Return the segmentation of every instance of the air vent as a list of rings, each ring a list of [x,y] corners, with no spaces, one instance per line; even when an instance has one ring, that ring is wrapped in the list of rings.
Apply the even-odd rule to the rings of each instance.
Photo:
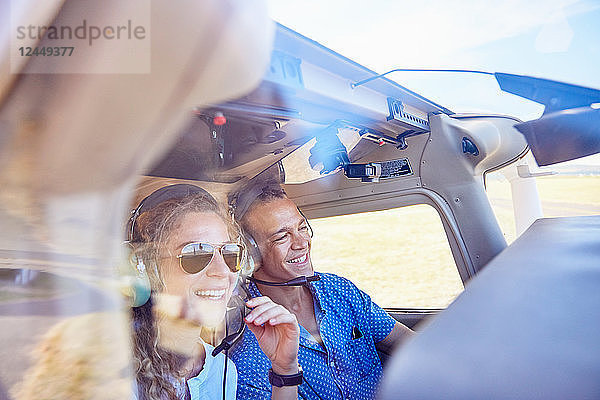
[[[389,111],[389,115],[386,119],[409,129],[417,130],[422,132],[426,132],[430,131],[429,122],[428,120],[417,116],[406,111],[403,103],[399,100],[389,97],[387,99]]]

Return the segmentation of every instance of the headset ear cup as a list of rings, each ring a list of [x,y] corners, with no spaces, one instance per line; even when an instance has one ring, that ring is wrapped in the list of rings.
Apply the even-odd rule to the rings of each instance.
[[[257,267],[259,268],[262,263],[262,258],[259,247],[258,246],[255,240],[251,235],[247,234],[246,235],[246,240],[248,244],[248,252],[251,259],[254,265],[254,266],[253,270],[256,271]]]
[[[243,274],[247,276],[251,276],[255,270],[255,264],[254,260],[251,256],[247,255],[246,261],[245,263],[245,267],[243,271]]]
[[[143,305],[149,300],[151,293],[151,287],[144,260],[140,251],[128,243],[127,250],[126,259],[119,271],[121,292],[128,298],[129,302],[132,307],[139,307]]]
[[[248,276],[252,275],[255,266],[253,258],[250,256],[246,244],[243,249],[242,254],[240,265],[241,265],[240,271],[242,275],[247,276]]]

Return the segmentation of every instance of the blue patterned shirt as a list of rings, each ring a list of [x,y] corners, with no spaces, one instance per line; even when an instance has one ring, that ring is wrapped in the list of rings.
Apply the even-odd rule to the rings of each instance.
[[[315,273],[321,277],[320,281],[311,282],[309,287],[314,298],[315,314],[324,347],[313,339],[307,330],[301,327],[300,344],[298,358],[304,374],[305,382],[299,386],[299,398],[321,400],[344,399],[373,399],[382,373],[382,366],[374,345],[384,339],[393,329],[395,320],[347,279],[328,273]],[[237,399],[271,399],[271,386],[268,380],[268,370],[271,366],[270,360],[262,352],[254,335],[247,328],[242,338],[229,355],[236,365],[238,373]],[[255,284],[251,283],[249,288],[252,296],[262,296]]]

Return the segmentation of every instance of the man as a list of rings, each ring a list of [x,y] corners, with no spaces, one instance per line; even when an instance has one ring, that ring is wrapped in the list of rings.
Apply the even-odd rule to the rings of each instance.
[[[290,281],[294,278],[316,276],[321,279],[298,286],[273,286],[257,282],[250,283],[249,288],[252,296],[266,295],[296,315],[301,331],[300,337],[299,362],[303,370],[303,379],[298,391],[300,397],[310,399],[372,399],[382,374],[382,367],[376,349],[388,354],[397,342],[413,333],[410,329],[397,322],[348,280],[332,274],[314,272],[310,256],[311,242],[311,232],[308,222],[278,184],[268,184],[263,183],[245,189],[233,197],[234,215],[245,231],[255,242],[253,259],[260,259],[253,278],[265,282],[278,283]],[[271,386],[268,378],[270,363],[262,353],[253,334],[247,331],[230,355],[238,369],[238,398],[249,399],[269,399]],[[262,320],[255,322],[270,323]]]

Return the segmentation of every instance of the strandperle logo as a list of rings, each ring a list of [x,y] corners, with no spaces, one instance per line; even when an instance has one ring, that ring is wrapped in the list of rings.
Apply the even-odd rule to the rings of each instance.
[[[76,26],[49,26],[23,25],[16,27],[16,39],[20,40],[27,39],[35,40],[44,38],[50,40],[71,40],[75,39],[86,40],[89,46],[92,46],[95,41],[103,39],[108,40],[142,40],[146,39],[146,28],[141,25],[134,25],[130,19],[123,24],[119,25],[112,25],[100,26],[89,24],[85,18],[82,23]]]

